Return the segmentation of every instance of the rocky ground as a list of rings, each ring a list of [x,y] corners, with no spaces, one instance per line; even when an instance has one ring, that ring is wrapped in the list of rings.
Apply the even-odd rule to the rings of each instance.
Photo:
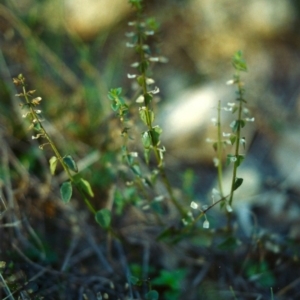
[[[163,129],[162,141],[166,149],[166,168],[176,196],[188,208],[192,201],[201,205],[211,205],[211,191],[216,185],[216,170],[213,164],[214,152],[207,138],[214,138],[216,130],[211,118],[216,117],[218,100],[224,105],[235,100],[234,87],[225,84],[232,76],[231,56],[238,50],[242,50],[248,65],[248,72],[244,74],[247,105],[256,121],[248,123],[243,134],[246,138],[246,158],[238,174],[245,179],[234,200],[232,233],[226,231],[226,215],[217,205],[206,214],[211,224],[208,230],[202,228],[203,219],[190,231],[185,230],[180,218],[167,202],[159,212],[159,221],[153,212],[145,209],[143,199],[132,186],[126,187],[127,168],[119,161],[120,129],[106,96],[109,88],[122,86],[126,97],[132,97],[132,87],[127,76],[135,59],[132,50],[125,47],[127,23],[136,17],[126,1],[88,1],[84,6],[74,1],[29,1],[5,1],[0,4],[0,153],[0,299],[154,299],[145,296],[151,288],[157,290],[161,299],[297,299],[299,295],[299,223],[300,201],[299,135],[300,91],[299,22],[300,8],[297,1],[279,1],[256,0],[246,2],[227,0],[146,1],[147,15],[156,17],[161,25],[159,36],[154,42],[161,54],[168,58],[168,63],[154,67],[153,76],[161,91],[155,103],[156,121]],[[118,238],[101,230],[76,193],[68,206],[61,202],[58,189],[65,177],[60,168],[54,177],[49,174],[48,161],[52,154],[48,147],[41,151],[23,119],[12,78],[21,73],[26,76],[29,86],[41,96],[46,128],[63,153],[72,153],[95,190],[94,204],[98,209],[105,207],[113,208],[113,226]],[[148,190],[150,197],[164,196],[166,191],[158,184],[156,191]],[[225,128],[229,129],[231,114],[223,112]],[[224,186],[230,185],[230,170],[224,172]],[[141,151],[133,142],[133,151]],[[139,133],[138,123],[133,125]]]

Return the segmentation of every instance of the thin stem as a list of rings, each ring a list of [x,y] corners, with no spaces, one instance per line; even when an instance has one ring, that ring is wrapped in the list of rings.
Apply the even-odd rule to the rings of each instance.
[[[236,160],[234,163],[233,169],[233,173],[229,201],[229,205],[231,206],[232,204],[234,192],[234,188],[237,176],[237,170],[240,162],[239,155],[240,144],[241,126],[242,117],[243,101],[244,101],[243,97],[243,93],[242,84],[240,80],[239,72],[237,72],[236,78],[236,82],[238,89],[238,96],[239,94],[238,101],[239,99],[238,117],[237,121],[238,123],[236,136],[235,155]]]
[[[39,125],[41,134],[45,137],[52,149],[56,156],[66,173],[69,179],[76,187],[78,191],[84,200],[89,210],[94,214],[96,213],[96,210],[81,190],[77,185],[75,180],[70,171],[68,167],[64,161],[57,148],[50,137],[42,124],[38,114],[34,108],[28,97],[28,94],[26,90],[25,83],[25,79],[23,78],[24,79],[20,79],[22,86],[23,94],[28,105],[34,123],[36,123]]]
[[[172,190],[171,185],[167,177],[163,164],[163,159],[160,152],[158,148],[158,144],[154,142],[152,134],[153,130],[153,126],[152,122],[151,111],[148,99],[149,94],[147,86],[146,77],[146,68],[147,60],[144,53],[143,48],[143,34],[140,28],[140,22],[138,22],[138,47],[140,56],[141,66],[141,85],[144,98],[144,105],[146,120],[148,131],[151,137],[151,141],[152,147],[162,179],[165,186],[169,195],[170,199],[174,205],[183,217],[187,214],[175,197]]]
[[[223,177],[222,174],[222,155],[223,145],[221,131],[221,102],[219,99],[218,104],[218,119],[217,123],[218,129],[218,134],[217,151],[218,167],[217,165],[218,173],[218,179],[219,191],[222,198],[224,194],[223,195],[222,177]]]

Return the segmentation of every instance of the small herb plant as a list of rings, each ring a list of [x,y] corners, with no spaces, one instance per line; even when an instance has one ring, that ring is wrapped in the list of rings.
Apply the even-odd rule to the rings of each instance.
[[[94,208],[90,200],[94,195],[93,191],[89,182],[81,177],[75,160],[69,155],[62,156],[54,142],[42,124],[44,120],[42,116],[42,111],[38,107],[43,98],[39,97],[35,97],[36,90],[27,90],[25,77],[20,73],[17,78],[13,78],[13,81],[16,86],[22,88],[22,92],[16,95],[17,96],[26,100],[20,105],[24,111],[23,118],[29,119],[30,125],[29,129],[34,130],[35,134],[31,138],[37,140],[45,139],[46,141],[40,144],[39,148],[43,150],[46,145],[50,146],[55,155],[49,159],[50,172],[54,176],[58,161],[59,162],[68,176],[68,180],[62,183],[60,190],[61,199],[64,203],[68,203],[71,200],[73,192],[73,186],[76,188],[84,201],[87,207],[95,217],[98,224],[103,228],[109,230],[111,221],[111,214],[109,210],[105,208],[98,211]]]
[[[122,88],[111,89],[108,94],[108,97],[111,102],[111,107],[117,114],[123,126],[121,133],[124,140],[122,149],[123,155],[129,166],[139,180],[140,185],[147,184],[153,186],[159,174],[168,194],[169,198],[180,214],[184,219],[186,216],[186,211],[174,195],[172,188],[165,171],[164,161],[165,147],[161,145],[160,137],[163,132],[159,125],[155,125],[155,114],[152,105],[155,95],[159,93],[159,89],[157,86],[153,87],[155,81],[151,76],[151,67],[154,62],[166,62],[166,58],[153,55],[149,43],[149,38],[154,36],[159,27],[157,22],[152,18],[145,19],[143,15],[143,1],[131,0],[129,2],[137,10],[137,20],[128,24],[133,29],[126,34],[130,39],[126,46],[134,49],[137,55],[137,60],[130,65],[137,71],[126,76],[131,80],[135,80],[138,88],[132,100],[138,107],[139,117],[145,128],[141,135],[141,140],[146,164],[149,165],[152,153],[156,162],[156,167],[149,178],[153,180],[146,179],[148,178],[142,175],[138,160],[138,152],[131,152],[128,148],[128,137],[130,133],[130,128],[127,124],[127,114],[129,109],[133,104],[127,104],[122,95]]]
[[[205,214],[207,211],[218,203],[223,207],[225,206],[228,218],[228,224],[230,229],[230,215],[233,211],[232,207],[233,203],[234,192],[243,184],[243,178],[238,177],[238,169],[245,157],[245,154],[241,152],[241,145],[245,151],[246,140],[242,134],[242,130],[246,125],[247,122],[253,122],[254,118],[250,116],[249,110],[246,106],[244,83],[241,80],[240,72],[247,72],[247,66],[241,51],[237,51],[232,59],[232,62],[235,72],[232,79],[227,82],[228,85],[236,85],[236,102],[228,102],[226,107],[221,107],[221,101],[218,101],[217,114],[217,118],[213,118],[212,121],[217,127],[217,137],[216,141],[212,141],[214,150],[215,150],[217,155],[214,159],[214,164],[217,168],[218,188],[213,188],[212,193],[213,204],[208,207],[207,206],[203,208],[197,220],[204,215],[205,216],[205,220],[203,224],[203,228],[209,228],[209,222]],[[225,195],[223,189],[223,169],[224,153],[229,144],[235,151],[226,155],[226,167],[233,163],[232,178],[229,195]],[[236,118],[230,123],[231,133],[221,132],[224,126],[221,121],[221,111],[223,110],[228,113],[231,112]],[[191,209],[199,209],[199,205],[193,201],[191,204]],[[207,142],[211,142],[210,138]]]
[[[166,219],[162,220],[159,209],[150,211],[156,216],[157,223],[162,231],[157,238],[158,243],[165,237],[171,237],[174,244],[188,235],[194,233],[193,229],[197,230],[198,221],[202,218],[202,232],[210,228],[210,224],[207,212],[219,203],[225,209],[228,220],[228,228],[231,232],[231,215],[234,205],[234,193],[243,184],[243,178],[238,177],[238,170],[245,157],[244,153],[246,140],[243,136],[243,130],[247,123],[254,121],[246,107],[245,90],[240,74],[247,71],[247,66],[241,51],[236,52],[232,60],[235,71],[233,78],[226,84],[236,86],[236,99],[223,107],[220,100],[217,107],[217,117],[212,120],[217,127],[217,136],[213,144],[216,155],[214,162],[217,169],[218,186],[212,190],[213,203],[202,207],[197,202],[192,201],[194,180],[191,172],[186,173],[183,193],[189,193],[190,208],[198,213],[195,217],[175,194],[166,173],[164,157],[167,151],[161,142],[162,128],[156,124],[154,105],[155,99],[160,90],[155,84],[152,70],[153,64],[168,61],[163,57],[152,52],[151,40],[159,28],[158,23],[152,18],[144,18],[144,4],[142,0],[128,0],[136,10],[137,20],[128,23],[131,30],[126,34],[130,41],[125,45],[136,52],[136,60],[130,64],[134,71],[126,76],[133,81],[134,93],[130,100],[124,96],[121,87],[109,89],[108,96],[112,109],[119,120],[122,145],[120,150],[122,158],[132,173],[130,178],[134,178],[125,188],[125,193],[118,185],[113,197],[114,202],[113,209],[117,217],[122,215],[125,205],[135,203],[142,198],[147,199],[149,207],[154,207],[152,204],[168,198],[175,209],[182,226],[169,226]],[[71,155],[62,155],[43,125],[42,111],[39,107],[43,98],[35,96],[36,91],[27,89],[25,77],[21,74],[12,80],[22,90],[17,96],[23,100],[21,104],[23,115],[30,123],[30,130],[34,131],[33,139],[41,141],[39,149],[50,146],[54,154],[49,160],[50,173],[54,176],[59,163],[69,179],[61,184],[60,191],[61,198],[64,203],[68,203],[71,199],[73,194],[73,187],[77,190],[98,224],[115,238],[121,238],[112,228],[112,209],[104,208],[97,211],[91,203],[94,194],[90,183],[82,177],[75,161]],[[141,287],[146,286],[145,299],[160,299],[157,291],[152,289],[152,285],[166,290],[163,294],[166,299],[174,299],[180,297],[181,284],[187,275],[187,270],[179,267],[175,273],[164,268],[155,279],[140,279],[133,276],[129,279],[133,285]],[[274,281],[268,265],[252,264],[247,268],[247,275],[250,277],[262,271],[266,272],[265,285],[273,285]],[[223,179],[223,166],[232,166],[232,177],[229,195],[224,194]],[[239,240],[231,237],[219,244],[218,250],[233,250],[240,245]],[[234,119],[230,124],[231,133],[223,132],[222,112],[231,113]],[[132,129],[136,116],[142,128],[136,137],[136,131]],[[158,192],[158,182],[164,187],[163,192]],[[227,148],[230,144],[233,153],[228,153]],[[143,153],[144,160],[139,155],[140,149]],[[136,195],[140,191],[142,195],[139,199]],[[131,147],[134,142],[135,148]]]

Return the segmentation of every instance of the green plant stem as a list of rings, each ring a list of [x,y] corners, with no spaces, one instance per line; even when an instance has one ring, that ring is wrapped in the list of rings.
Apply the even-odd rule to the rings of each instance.
[[[234,186],[236,181],[237,175],[237,171],[239,164],[239,152],[240,146],[241,126],[242,117],[243,99],[243,95],[242,84],[240,80],[239,72],[237,70],[236,78],[238,90],[238,96],[239,104],[238,113],[238,117],[237,121],[239,122],[237,128],[236,138],[235,153],[235,158],[237,159],[234,163],[233,169],[233,173],[229,201],[229,205],[231,206],[232,204],[234,192]]]
[[[223,178],[222,171],[223,173],[222,166],[222,154],[223,146],[221,128],[221,102],[219,99],[218,104],[218,118],[217,122],[218,130],[218,134],[217,151],[218,167],[217,165],[218,173],[218,181],[219,191],[222,198],[224,196],[223,192],[222,179]]]
[[[45,137],[52,149],[67,175],[69,179],[75,186],[84,200],[89,210],[94,214],[96,213],[96,210],[87,198],[83,193],[77,186],[73,176],[72,175],[69,169],[65,163],[57,148],[48,134],[43,126],[41,120],[40,122],[39,116],[33,108],[31,103],[29,99],[28,100],[28,95],[26,89],[24,81],[22,79],[22,88],[25,99],[29,107],[31,115],[32,115],[35,121],[39,124],[41,133]]]
[[[174,195],[169,181],[166,174],[163,164],[163,160],[160,154],[157,144],[154,143],[152,136],[151,137],[151,142],[154,152],[159,170],[164,184],[168,192],[171,201],[176,208],[180,213],[182,217],[186,217],[186,212],[176,199]],[[146,79],[146,74],[143,66],[141,72],[141,79],[142,77],[141,83],[142,91],[144,98],[144,103],[148,132],[151,133],[153,129],[151,114],[151,112],[148,101],[146,101],[147,95],[148,95],[148,91]],[[138,46],[140,50],[140,60],[143,64],[146,60],[145,54],[142,50],[143,42],[142,35],[139,31],[138,38]]]

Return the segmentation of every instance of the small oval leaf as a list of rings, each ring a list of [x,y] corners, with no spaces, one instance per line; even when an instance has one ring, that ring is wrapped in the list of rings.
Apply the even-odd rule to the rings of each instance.
[[[236,190],[241,186],[243,182],[243,178],[236,178],[235,182],[233,186],[233,190],[235,191]]]
[[[144,132],[142,134],[142,141],[144,148],[148,149],[149,147],[150,149],[151,143],[151,136],[148,131]]]
[[[108,209],[104,208],[96,212],[95,217],[96,222],[102,227],[102,228],[107,229],[110,227],[111,221],[111,211]]]
[[[68,203],[70,201],[72,194],[72,185],[70,181],[66,181],[68,182],[64,182],[60,188],[61,197],[64,203]]]
[[[94,194],[91,187],[90,183],[86,180],[82,178],[80,178],[79,182],[78,180],[79,187],[83,192],[91,197],[94,197]]]
[[[64,157],[63,156],[63,160],[65,164],[66,164],[69,169],[77,173],[78,172],[78,168],[76,163],[72,157],[73,156],[68,155]]]
[[[148,300],[158,300],[159,298],[159,294],[156,290],[152,290],[150,291],[145,295],[145,299]]]
[[[55,173],[56,168],[58,160],[56,156],[52,156],[54,157],[51,157],[49,161],[50,167],[50,171],[51,175],[54,175]]]

